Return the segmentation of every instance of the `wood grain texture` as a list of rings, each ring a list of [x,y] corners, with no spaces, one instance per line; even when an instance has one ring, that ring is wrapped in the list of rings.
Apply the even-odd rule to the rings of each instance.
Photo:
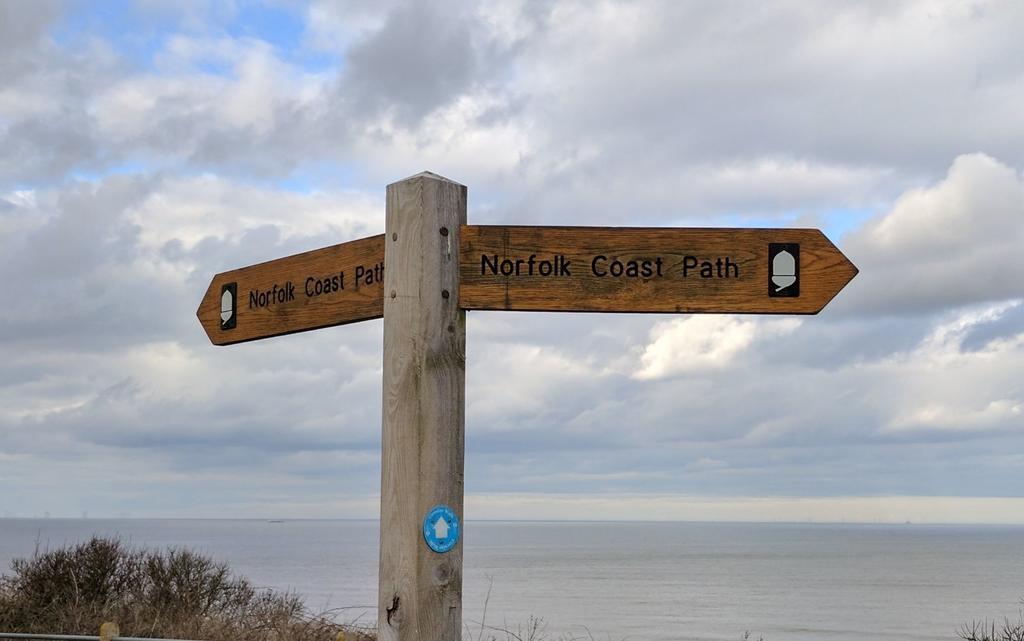
[[[459,230],[466,220],[466,187],[431,174],[420,174],[387,187],[385,270],[382,464],[378,636],[382,641],[459,641],[462,633],[462,540],[448,553],[438,554],[427,547],[422,535],[422,521],[431,508],[440,504],[450,506],[462,521],[463,500],[465,397],[465,312],[458,307],[459,267]]]
[[[383,312],[383,279],[366,285],[366,271],[384,263],[384,236],[378,235],[270,261],[218,274],[214,277],[197,310],[197,316],[213,344],[225,345],[382,317]],[[237,317],[234,329],[221,329],[220,314],[222,285],[237,282]],[[294,300],[250,306],[250,293],[273,291],[274,286],[282,287],[291,282],[294,288]],[[339,275],[345,273],[344,289],[312,296],[305,295],[307,278],[322,279]],[[363,268],[362,282],[356,282],[357,268]]]
[[[816,314],[857,274],[857,269],[821,232],[814,229],[641,228],[581,227],[488,226],[466,225],[461,231],[461,270],[460,307],[471,310],[694,313]],[[799,243],[800,266],[799,297],[773,298],[768,296],[769,280],[768,248],[770,243]],[[482,256],[527,260],[532,253],[540,260],[562,255],[570,264],[571,276],[511,275],[493,274],[489,266],[482,266]],[[598,254],[609,259],[600,263],[602,271],[613,261],[651,261],[662,258],[662,277],[597,277],[590,266]],[[737,276],[701,278],[692,268],[685,279],[682,274],[686,256],[713,261],[727,256],[736,266]]]

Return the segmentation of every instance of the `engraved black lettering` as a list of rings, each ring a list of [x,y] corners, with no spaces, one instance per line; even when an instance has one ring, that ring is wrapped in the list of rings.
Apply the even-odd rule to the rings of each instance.
[[[725,276],[723,277],[730,278],[730,269],[732,273],[731,277],[739,278],[739,272],[738,265],[732,262],[730,257],[726,257],[724,266],[725,268]]]

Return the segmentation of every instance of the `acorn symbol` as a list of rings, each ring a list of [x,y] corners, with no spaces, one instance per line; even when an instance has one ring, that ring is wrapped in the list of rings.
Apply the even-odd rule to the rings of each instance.
[[[230,290],[223,291],[221,302],[221,316],[222,322],[226,322],[230,320],[231,316],[233,315],[234,299]]]
[[[233,329],[236,325],[236,312],[237,308],[236,304],[237,288],[237,283],[230,283],[223,286],[221,295],[220,316],[221,320],[220,329],[223,330]]]
[[[779,292],[797,282],[796,265],[796,260],[794,256],[786,250],[782,250],[776,254],[772,262],[772,283],[777,287],[775,291]]]

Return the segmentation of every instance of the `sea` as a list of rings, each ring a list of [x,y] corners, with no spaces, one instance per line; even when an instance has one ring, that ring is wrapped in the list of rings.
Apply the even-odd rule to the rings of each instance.
[[[739,640],[747,631],[768,641],[897,641],[955,639],[962,623],[985,618],[1018,620],[1024,591],[1024,527],[1002,526],[601,522],[518,522],[472,521],[464,524],[464,617],[467,639],[515,639],[501,629],[523,637],[532,620],[540,621],[543,638],[595,641]],[[7,573],[12,559],[86,540],[93,535],[118,536],[132,544],[151,548],[188,547],[229,563],[233,570],[260,586],[301,593],[312,610],[330,610],[343,623],[375,624],[379,528],[376,521],[318,520],[108,520],[84,519],[0,519],[0,567]]]

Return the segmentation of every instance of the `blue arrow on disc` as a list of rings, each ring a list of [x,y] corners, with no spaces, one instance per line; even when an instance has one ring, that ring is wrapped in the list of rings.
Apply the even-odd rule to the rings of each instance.
[[[437,505],[428,512],[423,522],[423,537],[428,547],[436,553],[445,553],[449,551],[457,544],[460,534],[460,526],[458,518],[452,509],[445,505]]]

